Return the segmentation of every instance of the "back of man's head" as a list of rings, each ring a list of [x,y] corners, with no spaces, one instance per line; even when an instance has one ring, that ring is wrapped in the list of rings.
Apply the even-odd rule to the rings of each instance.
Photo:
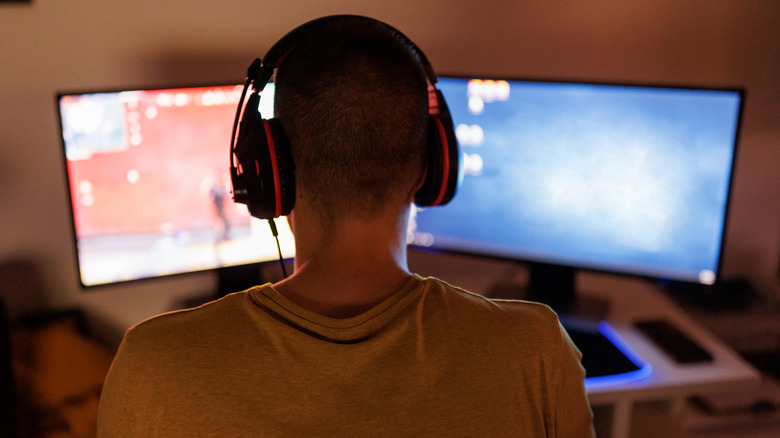
[[[390,209],[400,209],[424,171],[428,104],[426,76],[419,59],[407,40],[381,23],[372,20],[347,17],[328,21],[306,36],[283,61],[277,72],[276,83],[276,115],[281,121],[288,138],[296,167],[295,176],[299,200],[305,198],[326,227],[347,216],[366,220]]]

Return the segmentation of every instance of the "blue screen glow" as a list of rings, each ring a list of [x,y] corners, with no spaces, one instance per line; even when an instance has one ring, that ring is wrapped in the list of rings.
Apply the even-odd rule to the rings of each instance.
[[[441,78],[438,84],[450,108],[463,155],[464,180],[454,200],[445,207],[416,210],[411,222],[409,241],[419,246],[676,280],[713,283],[717,275],[742,95],[734,91]]]

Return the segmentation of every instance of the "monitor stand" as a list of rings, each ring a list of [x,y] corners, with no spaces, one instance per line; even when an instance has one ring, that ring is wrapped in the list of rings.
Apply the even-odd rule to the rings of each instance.
[[[222,267],[215,270],[217,277],[217,282],[216,289],[206,294],[192,297],[188,297],[174,303],[172,310],[196,307],[223,297],[231,293],[243,291],[251,287],[265,283],[262,266],[261,262],[251,264],[226,267]]]
[[[257,285],[263,284],[265,281],[263,277],[260,263],[253,263],[244,265],[226,267],[222,267],[216,270],[217,274],[217,286],[216,297],[218,298],[234,292],[240,292]]]

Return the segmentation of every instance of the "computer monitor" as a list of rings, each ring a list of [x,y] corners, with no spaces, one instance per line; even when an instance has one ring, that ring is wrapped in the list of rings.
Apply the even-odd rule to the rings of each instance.
[[[227,276],[253,272],[258,263],[279,259],[277,248],[266,222],[250,218],[245,206],[233,203],[230,192],[229,171],[229,147],[233,123],[242,85],[69,93],[57,96],[71,201],[74,237],[81,283],[85,286],[96,286],[205,270],[217,270]],[[284,258],[293,256],[294,242],[285,219],[276,219]],[[272,117],[273,87],[271,83],[264,92],[259,109],[265,117]],[[250,269],[228,268],[251,265]]]
[[[442,208],[417,209],[412,218],[408,242],[418,247],[524,261],[531,267],[531,293],[539,300],[566,306],[574,297],[574,272],[582,269],[710,285],[718,279],[743,94],[741,90],[680,88],[444,77],[437,84],[448,102],[463,155],[464,180],[452,203]]]

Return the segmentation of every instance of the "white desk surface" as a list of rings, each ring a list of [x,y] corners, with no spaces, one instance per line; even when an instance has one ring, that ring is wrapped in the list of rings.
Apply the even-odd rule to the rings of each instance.
[[[653,367],[648,377],[636,381],[609,386],[587,388],[592,405],[611,401],[618,397],[627,397],[633,400],[672,399],[683,399],[695,394],[736,390],[744,390],[747,385],[759,385],[760,373],[728,347],[696,323],[659,291],[657,287],[645,281],[591,274],[582,276],[580,283],[580,293],[584,296],[601,298],[609,301],[610,307],[606,320],[631,347],[635,352]],[[714,357],[711,362],[681,365],[674,362],[632,326],[633,322],[648,319],[666,319],[685,333]]]

